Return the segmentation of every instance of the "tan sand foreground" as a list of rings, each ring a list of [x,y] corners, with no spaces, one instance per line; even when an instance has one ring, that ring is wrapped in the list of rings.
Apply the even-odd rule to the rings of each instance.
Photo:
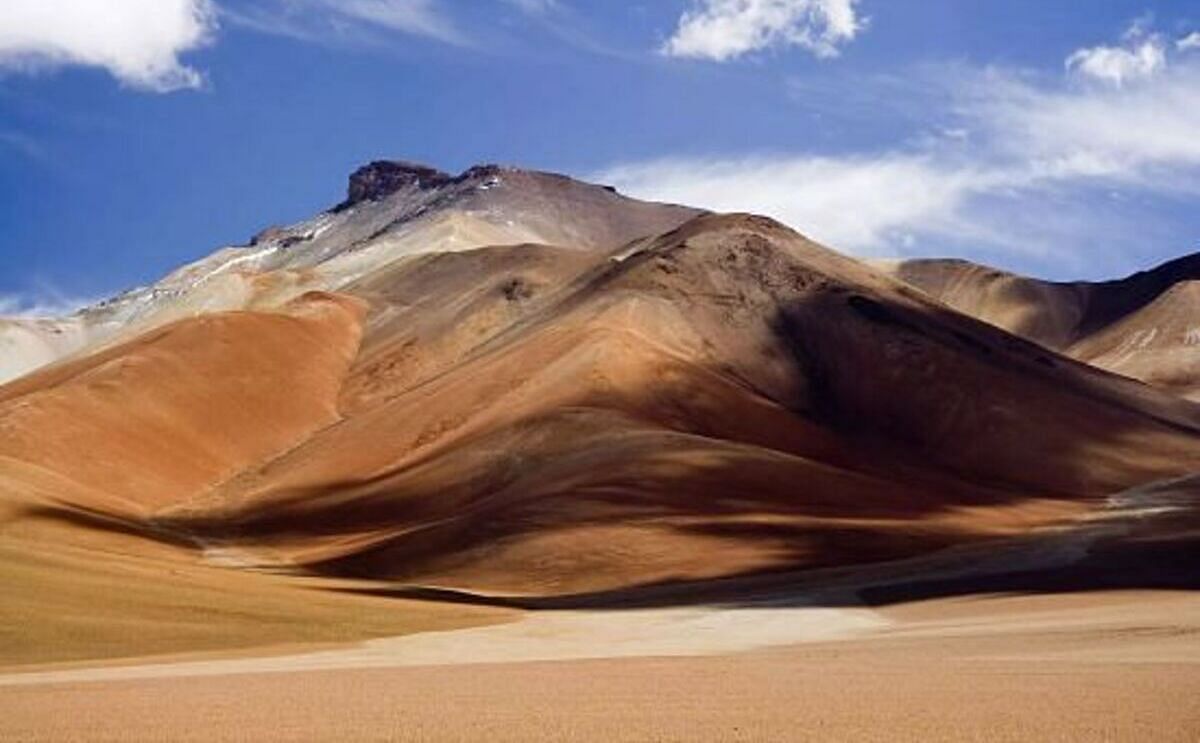
[[[1200,725],[1200,598],[1190,593],[1138,591],[942,600],[900,605],[886,611],[874,628],[832,639],[740,652],[716,642],[713,655],[664,657],[651,646],[667,638],[644,640],[640,656],[590,660],[471,663],[467,656],[425,657],[430,666],[317,668],[274,657],[227,667],[237,672],[197,675],[194,663],[175,676],[40,683],[0,688],[0,738],[7,740],[867,740],[1197,740]],[[593,646],[619,656],[631,638],[620,636],[640,621],[571,612],[598,639]],[[506,631],[533,646],[536,633],[551,631],[562,617],[460,632],[461,650],[485,647],[476,633]],[[545,640],[546,655],[561,651],[572,630],[560,622]],[[710,625],[742,618],[744,635],[753,615],[709,613]],[[679,635],[705,635],[680,616]]]
[[[194,676],[223,676],[272,672],[283,673],[320,670],[474,664],[622,657],[712,655],[862,634],[888,624],[883,618],[871,611],[813,607],[745,608],[686,607],[682,608],[600,611],[559,611],[532,613],[515,622],[462,630],[428,632],[366,641],[352,647],[269,657],[252,657],[28,672],[0,675],[0,687],[56,683],[106,681]]]

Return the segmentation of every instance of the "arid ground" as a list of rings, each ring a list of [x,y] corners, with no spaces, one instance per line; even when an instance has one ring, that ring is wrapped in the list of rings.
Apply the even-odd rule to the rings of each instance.
[[[711,654],[678,656],[647,646],[631,657],[513,662],[496,657],[475,665],[466,657],[424,658],[429,665],[394,667],[357,662],[349,650],[343,667],[289,668],[288,657],[265,657],[192,676],[188,665],[166,664],[148,679],[113,668],[103,680],[44,679],[35,684],[0,687],[1,732],[6,740],[329,740],[526,740],[530,739],[689,740],[1160,740],[1191,741],[1200,733],[1200,712],[1194,702],[1200,689],[1200,600],[1191,593],[1124,591],[1062,596],[991,596],[901,604],[880,613],[879,625],[844,638],[734,652],[722,652],[723,638],[713,637]],[[537,638],[529,647],[546,644],[548,653],[622,654],[621,628],[639,620],[596,612],[593,639],[556,644],[554,636]],[[519,628],[492,637],[498,643],[541,634],[535,625]],[[753,619],[710,631],[754,635]],[[397,647],[393,661],[403,662],[404,651]]]

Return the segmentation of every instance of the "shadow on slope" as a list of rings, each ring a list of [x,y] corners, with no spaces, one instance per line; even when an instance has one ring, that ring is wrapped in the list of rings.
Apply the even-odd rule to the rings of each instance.
[[[581,280],[575,290],[504,332],[504,338],[430,381],[319,435],[232,490],[222,508],[177,513],[172,527],[282,553],[316,573],[453,585],[496,592],[558,594],[604,590],[651,582],[882,562],[1025,531],[1076,516],[1108,494],[1139,483],[1200,469],[1197,408],[1066,359],[953,311],[762,218],[738,215],[695,219]]]
[[[870,565],[983,543],[1075,518],[1106,495],[1138,483],[1200,469],[1198,408],[1066,360],[943,307],[762,217],[734,216],[698,218],[581,277],[561,299],[522,317],[458,364],[331,426],[174,511],[156,513],[152,522],[170,531],[269,555],[317,574],[426,583],[497,593],[579,597],[648,584]],[[448,267],[481,264],[477,256],[413,264]]]
[[[927,600],[1001,594],[1028,595],[1123,590],[1200,590],[1200,518],[1192,512],[1189,528],[1135,536],[1102,538],[1076,559],[1054,556],[1055,543],[1061,536],[1003,541],[985,540],[913,560],[859,566],[852,570],[757,573],[705,581],[663,581],[615,590],[533,597],[487,594],[445,588],[406,585],[345,589],[375,596],[533,610],[565,610],[578,609],[623,610],[693,605],[767,608],[804,607],[873,607]],[[1010,563],[988,563],[990,550],[999,550]],[[1035,565],[1021,568],[1021,555],[1033,555]]]

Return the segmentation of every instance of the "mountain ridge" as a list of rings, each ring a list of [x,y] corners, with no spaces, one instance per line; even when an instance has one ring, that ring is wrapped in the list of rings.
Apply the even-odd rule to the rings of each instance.
[[[8,349],[0,361],[0,383],[86,349],[94,349],[182,317],[213,311],[278,306],[309,290],[333,290],[376,267],[381,254],[390,260],[420,253],[529,242],[567,244],[587,250],[624,242],[683,221],[701,210],[674,205],[637,201],[620,195],[609,187],[588,184],[560,174],[490,164],[473,166],[456,177],[413,162],[377,160],[361,167],[348,177],[346,200],[310,218],[288,226],[265,228],[243,245],[223,248],[179,268],[149,286],[136,287],[61,318],[0,318],[0,347]]]
[[[1192,399],[1200,399],[1200,324],[1190,321],[1200,309],[1196,295],[1200,282],[1200,253],[1191,253],[1122,278],[1103,281],[1050,282],[1022,276],[963,260],[929,259],[878,261],[876,265],[954,308],[1087,363],[1175,391]]]

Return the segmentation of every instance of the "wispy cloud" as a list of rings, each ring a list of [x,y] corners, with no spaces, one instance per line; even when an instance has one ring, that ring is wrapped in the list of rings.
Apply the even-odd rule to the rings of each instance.
[[[319,0],[330,12],[339,14],[347,18],[391,30],[428,37],[450,43],[461,43],[465,38],[455,25],[437,6],[434,0]]]
[[[699,58],[725,62],[766,48],[794,46],[805,49],[819,57],[836,57],[840,46],[852,40],[865,26],[855,9],[857,0],[696,0],[692,8],[683,14],[674,33],[661,48],[667,56]]]
[[[558,0],[504,0],[529,15],[541,15],[555,10],[559,8]]]
[[[994,254],[1067,257],[1062,254],[1103,232],[1110,238],[1120,227],[1121,208],[1096,205],[1123,191],[1174,198],[1200,193],[1200,65],[1179,65],[1136,86],[1112,87],[1076,86],[1011,70],[948,67],[926,80],[929,120],[940,123],[935,134],[869,154],[834,157],[803,152],[664,159],[614,165],[593,176],[634,195],[694,204],[724,211],[756,211],[769,214],[832,246],[864,255],[907,253],[915,239],[924,238],[947,244],[982,246]],[[1146,227],[1125,225],[1131,233]]]
[[[77,65],[104,68],[127,87],[152,92],[163,92],[202,87],[204,78],[201,72],[181,62],[180,55],[211,42],[216,29],[216,10],[209,0],[80,0],[76,2],[54,2],[50,0],[5,0],[0,6],[0,68],[27,72],[67,65]]]
[[[63,292],[48,284],[42,284],[27,292],[11,293],[0,293],[0,317],[60,317],[69,315],[95,302],[95,298],[74,296]]]
[[[1140,19],[1133,22],[1123,36],[1121,44],[1116,46],[1104,45],[1078,49],[1066,58],[1065,64],[1067,69],[1088,78],[1120,87],[1128,82],[1148,78],[1163,71],[1167,65],[1167,45],[1161,35],[1150,32],[1150,19]]]
[[[33,137],[20,131],[4,129],[0,129],[0,146],[14,150],[29,158],[36,160],[43,160],[47,158],[47,153],[41,144]]]
[[[339,39],[354,38],[373,32],[393,32],[427,38],[454,45],[467,45],[471,39],[454,21],[437,0],[256,0],[237,7],[223,7],[220,14],[232,24],[258,32],[284,36],[312,42],[327,42],[331,36]]]

